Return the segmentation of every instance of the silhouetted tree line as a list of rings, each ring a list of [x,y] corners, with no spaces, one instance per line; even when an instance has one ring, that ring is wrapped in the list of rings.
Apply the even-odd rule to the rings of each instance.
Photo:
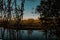
[[[52,31],[52,29],[53,29],[57,30],[53,33],[57,36],[58,39],[56,40],[60,40],[59,36],[60,38],[60,33],[59,35],[60,31],[59,32],[60,28],[60,20],[59,22],[60,18],[60,7],[59,3],[60,5],[60,0],[41,0],[41,1],[40,5],[37,6],[36,11],[40,14],[40,18],[38,19],[41,19],[43,23],[41,24],[45,26],[44,27],[48,28],[47,29],[47,30],[45,28],[46,31],[49,30]],[[52,23],[52,21],[53,21],[53,22]],[[51,39],[50,38],[50,40],[51,40]]]

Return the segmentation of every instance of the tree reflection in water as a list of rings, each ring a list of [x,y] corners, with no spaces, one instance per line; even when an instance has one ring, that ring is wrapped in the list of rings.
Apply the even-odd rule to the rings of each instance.
[[[15,31],[17,30],[11,30],[5,29],[4,35],[3,39],[6,40],[46,40],[46,39],[49,40],[53,40],[51,39],[55,40],[54,39],[53,37],[56,36],[51,33],[53,31],[48,31],[44,30],[46,31],[42,30],[21,30]],[[2,39],[1,36],[0,34],[0,38]],[[1,29],[0,31],[1,33]],[[48,38],[49,39],[47,39],[47,38]]]
[[[26,31],[28,32],[28,39],[31,40],[32,40],[31,36],[32,38],[32,32],[34,31],[31,30]]]

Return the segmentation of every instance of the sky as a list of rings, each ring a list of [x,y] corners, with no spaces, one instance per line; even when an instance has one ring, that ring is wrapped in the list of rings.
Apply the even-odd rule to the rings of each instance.
[[[38,4],[39,6],[40,1],[39,0],[35,0],[33,1],[25,1],[25,6],[24,4],[25,8],[24,6],[24,12],[23,19],[34,18],[32,19],[36,19],[40,16],[37,14],[35,14],[35,9]],[[32,13],[33,11],[33,15]]]
[[[35,10],[36,6],[40,4],[40,0],[32,0],[34,1],[30,0],[25,0],[24,9],[23,19],[27,19],[31,18],[36,19],[40,16],[37,14],[35,14]],[[17,4],[21,6],[21,0],[17,0]],[[33,15],[32,13],[33,11]],[[12,2],[13,2],[13,1],[12,0]],[[13,7],[14,9],[14,6]],[[12,13],[12,15],[13,15],[13,14]]]

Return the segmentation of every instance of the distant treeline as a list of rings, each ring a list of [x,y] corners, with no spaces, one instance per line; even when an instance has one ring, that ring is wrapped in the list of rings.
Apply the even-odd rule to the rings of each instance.
[[[41,24],[42,23],[41,20],[37,19],[31,19],[19,20],[19,21],[15,19],[13,20],[14,19],[10,20],[0,20],[0,23],[4,23],[7,24],[8,23],[13,25],[17,23],[18,24],[23,24],[21,25],[28,24]]]
[[[26,20],[22,20],[22,24],[40,24],[41,22],[41,20],[37,19],[28,19]]]

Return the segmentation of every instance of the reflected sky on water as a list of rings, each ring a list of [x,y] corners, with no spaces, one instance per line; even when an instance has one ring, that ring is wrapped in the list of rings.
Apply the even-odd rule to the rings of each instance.
[[[8,40],[10,35],[11,35],[12,40],[15,36],[16,40],[17,40],[17,36],[18,34],[18,39],[21,38],[23,39],[21,40],[46,40],[46,35],[44,31],[42,30],[17,30],[19,31],[14,30],[10,30],[11,33],[10,34],[9,36],[9,32],[6,28],[5,30],[4,37],[6,40],[8,38]],[[2,37],[1,34],[2,36],[1,30],[0,28],[0,38],[2,38]],[[49,33],[48,31],[47,36]],[[6,36],[8,35],[8,37]],[[3,31],[3,30],[2,29],[2,31]],[[13,35],[14,35],[14,36],[13,37]]]
[[[44,32],[36,30],[31,30],[33,31],[28,30],[21,30],[25,32],[23,33],[22,34],[22,38],[25,39],[35,39],[36,40],[41,39],[45,39],[43,33],[44,35]],[[31,33],[28,32],[30,31]]]

